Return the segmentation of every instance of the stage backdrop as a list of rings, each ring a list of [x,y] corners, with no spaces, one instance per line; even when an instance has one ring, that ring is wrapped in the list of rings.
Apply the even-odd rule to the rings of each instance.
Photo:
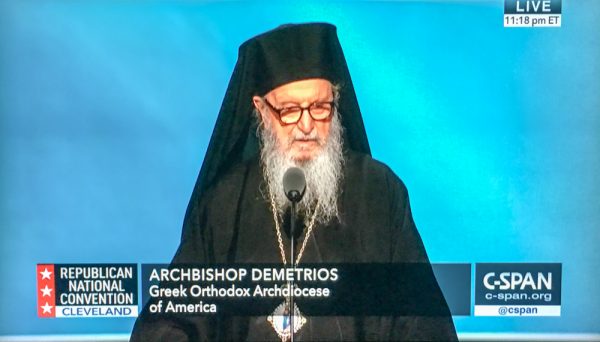
[[[598,284],[600,209],[600,2],[589,0],[563,0],[561,28],[504,28],[502,1],[317,2],[71,1],[5,1],[0,1],[0,200],[1,248],[0,335],[79,334],[129,334],[135,320],[128,318],[78,319],[37,319],[35,264],[40,263],[169,263],[179,243],[183,215],[242,41],[286,22],[329,21],[337,26],[360,103],[374,157],[388,164],[407,183],[414,217],[432,262],[562,262],[562,315],[558,317],[454,317],[458,333],[600,333],[600,289]]]

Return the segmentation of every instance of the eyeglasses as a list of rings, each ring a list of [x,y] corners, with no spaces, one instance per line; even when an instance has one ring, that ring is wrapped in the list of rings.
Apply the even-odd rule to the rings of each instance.
[[[320,102],[315,102],[306,107],[298,106],[285,107],[280,109],[276,108],[264,97],[265,102],[272,111],[278,114],[281,123],[286,125],[295,124],[301,119],[304,110],[307,110],[312,119],[316,121],[322,121],[328,119],[332,112],[334,105],[334,101]]]

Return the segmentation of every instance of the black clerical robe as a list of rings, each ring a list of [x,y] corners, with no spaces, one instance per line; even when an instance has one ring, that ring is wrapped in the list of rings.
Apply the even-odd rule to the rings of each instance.
[[[385,165],[373,160],[370,156],[351,152],[345,155],[344,173],[339,200],[340,219],[325,226],[316,226],[313,232],[314,238],[309,239],[301,263],[426,263],[428,277],[433,277],[425,250],[412,218],[406,188],[400,179]],[[184,235],[173,262],[210,264],[281,263],[281,257],[269,202],[263,197],[264,184],[258,161],[254,160],[240,165],[223,177],[203,198],[203,203],[192,203],[184,227]],[[437,283],[433,280],[434,286],[429,288],[433,302],[421,305],[439,306],[430,311],[437,315],[403,315],[395,317],[350,317],[346,316],[324,317],[307,317],[308,321],[295,336],[295,341],[345,341],[360,340],[387,341],[394,340],[455,341],[456,335],[451,316]],[[152,316],[145,308],[137,321],[132,336],[131,341],[208,341],[280,340],[265,317],[251,317],[221,318],[217,316],[202,317],[170,315]],[[284,235],[285,250],[289,252],[289,239]],[[304,239],[305,230],[298,241]]]

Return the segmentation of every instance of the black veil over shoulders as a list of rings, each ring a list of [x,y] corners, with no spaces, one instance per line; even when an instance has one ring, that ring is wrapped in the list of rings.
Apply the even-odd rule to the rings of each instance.
[[[325,23],[310,23],[308,24],[286,24],[250,39],[240,46],[238,59],[225,95],[205,157],[186,212],[186,222],[194,205],[199,202],[205,191],[217,182],[222,175],[241,162],[257,156],[259,149],[258,139],[256,135],[256,121],[253,115],[252,97],[256,95],[262,96],[277,87],[293,81],[315,78],[324,78],[340,86],[339,109],[344,135],[344,148],[350,150],[370,155],[370,150],[359,106],[343,52],[337,36],[336,26]]]

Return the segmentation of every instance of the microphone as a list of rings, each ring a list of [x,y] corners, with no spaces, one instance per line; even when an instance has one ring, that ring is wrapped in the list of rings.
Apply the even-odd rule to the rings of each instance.
[[[285,173],[283,177],[283,183],[284,191],[287,197],[291,202],[295,203],[299,202],[302,198],[305,192],[306,188],[306,181],[305,176],[303,170],[297,167],[290,167]]]

